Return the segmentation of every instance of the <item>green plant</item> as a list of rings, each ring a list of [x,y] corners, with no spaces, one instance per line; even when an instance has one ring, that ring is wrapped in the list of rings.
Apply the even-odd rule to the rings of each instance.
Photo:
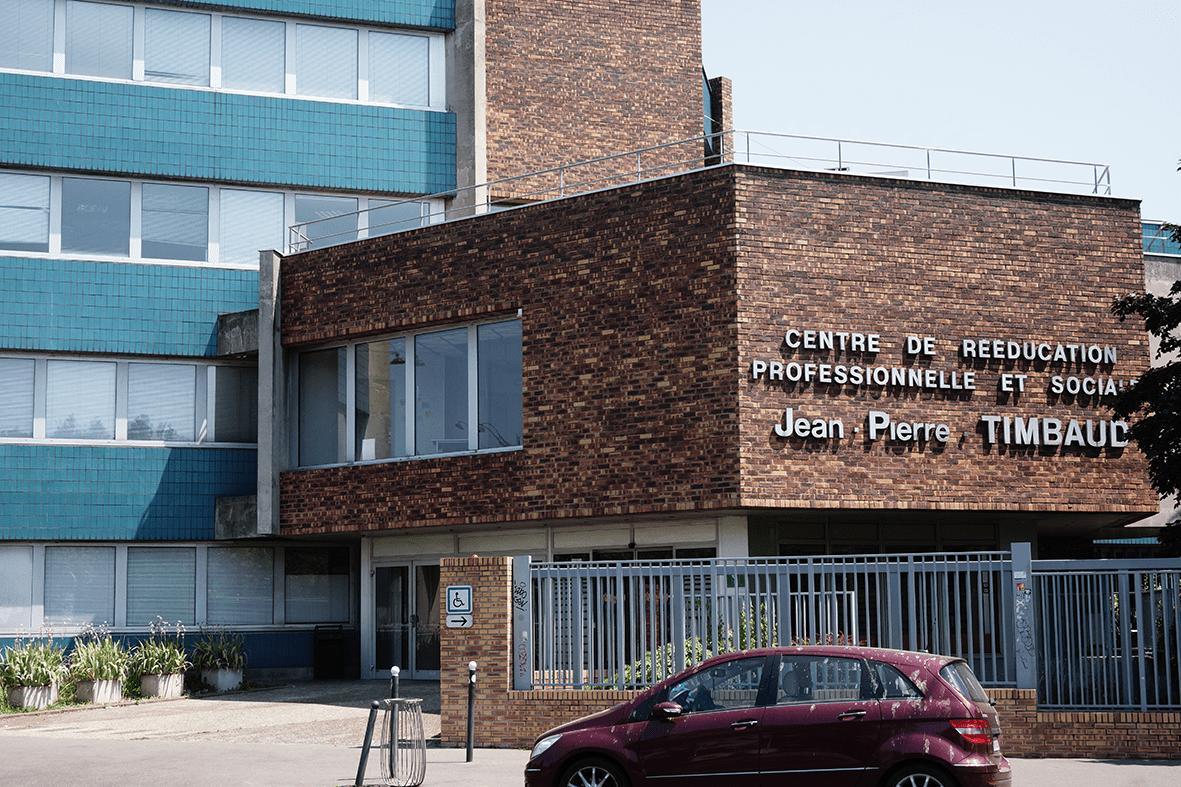
[[[673,643],[667,643],[653,651],[646,651],[641,661],[623,665],[623,686],[655,684],[667,677],[671,676],[688,666],[702,662],[713,655],[709,648],[704,647],[700,639],[693,638],[685,641],[684,645],[685,663],[679,663],[676,658]]]
[[[139,675],[172,674],[183,673],[190,665],[187,660],[183,644],[185,628],[178,622],[175,634],[168,634],[168,624],[158,617],[150,626],[151,635],[148,640],[142,640],[131,655],[131,666]]]
[[[201,637],[193,647],[193,665],[200,670],[216,670],[220,669],[241,672],[247,663],[248,656],[244,650],[244,641],[241,635],[227,632],[223,626],[209,631],[202,629]]]
[[[18,635],[13,646],[5,649],[0,664],[0,679],[7,687],[38,686],[46,686],[61,682],[67,673],[64,656],[64,648],[54,641],[51,633],[30,640]]]
[[[127,673],[130,665],[130,656],[121,643],[113,639],[109,633],[101,629],[86,631],[76,643],[70,658],[70,673],[75,681],[122,681]]]

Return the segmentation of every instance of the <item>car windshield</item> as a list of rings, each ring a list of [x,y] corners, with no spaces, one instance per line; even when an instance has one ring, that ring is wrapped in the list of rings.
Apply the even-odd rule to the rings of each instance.
[[[958,691],[967,698],[977,702],[988,702],[988,697],[986,693],[969,666],[965,662],[957,661],[945,665],[940,671],[940,675]]]

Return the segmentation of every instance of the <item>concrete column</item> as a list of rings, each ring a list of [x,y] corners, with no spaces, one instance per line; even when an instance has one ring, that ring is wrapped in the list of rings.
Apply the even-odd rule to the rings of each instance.
[[[259,288],[258,408],[259,414],[258,430],[257,535],[275,535],[279,533],[279,472],[287,466],[288,457],[286,380],[280,330],[279,279],[282,255],[275,251],[264,251],[260,253]]]
[[[487,119],[485,69],[485,0],[455,0],[455,30],[447,38],[447,102],[456,119],[456,177],[457,193],[449,209],[470,208],[472,213],[484,212],[485,190],[472,188],[488,182],[487,163]],[[454,215],[471,215],[461,212]]]
[[[1032,555],[1030,543],[1013,543],[1011,549],[1014,614],[1013,618],[1015,649],[1017,686],[1021,689],[1037,689],[1036,637],[1035,632],[1035,609],[1033,601]]]

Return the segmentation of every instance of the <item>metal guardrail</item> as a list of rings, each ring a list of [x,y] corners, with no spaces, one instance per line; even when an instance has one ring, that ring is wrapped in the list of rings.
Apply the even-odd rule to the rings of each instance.
[[[1176,560],[1108,560],[1100,561],[1033,561],[1039,672],[1039,706],[1046,709],[1175,710],[1181,707],[1181,567]]]
[[[288,253],[292,253],[400,232],[427,225],[687,172],[719,164],[740,163],[769,167],[949,183],[1111,195],[1110,167],[1102,164],[787,134],[732,130],[629,151],[421,197],[382,203],[380,207],[299,223],[289,228]]]
[[[719,653],[756,647],[810,643],[843,643],[946,653],[965,657],[983,682],[995,686],[1016,686],[1011,569],[1006,553],[940,554],[689,561],[641,561],[532,564],[531,569],[534,688],[640,688]]]

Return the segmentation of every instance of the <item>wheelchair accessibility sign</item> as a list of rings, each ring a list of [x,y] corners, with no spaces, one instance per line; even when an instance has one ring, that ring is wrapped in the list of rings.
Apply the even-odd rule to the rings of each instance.
[[[465,585],[455,585],[446,587],[446,624],[448,628],[468,628],[473,625],[472,592],[471,586]]]

